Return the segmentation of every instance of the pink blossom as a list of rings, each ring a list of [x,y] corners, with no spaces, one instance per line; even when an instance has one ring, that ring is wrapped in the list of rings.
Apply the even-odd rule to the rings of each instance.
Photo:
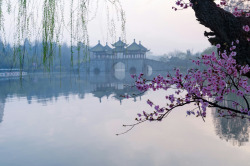
[[[152,108],[153,103],[149,100],[147,100],[147,104],[149,104]]]
[[[250,29],[248,25],[244,25],[246,26],[243,26],[244,31],[249,32]]]
[[[185,75],[181,74],[180,69],[175,69],[173,76],[169,74],[165,77],[159,75],[150,81],[146,81],[145,77],[141,74],[138,78],[135,76],[136,81],[135,86],[140,90],[147,90],[151,89],[153,90],[162,89],[167,90],[172,87],[176,88],[175,93],[165,97],[168,102],[169,100],[171,104],[168,104],[168,109],[161,108],[157,105],[153,106],[157,113],[162,113],[180,106],[183,104],[195,103],[195,104],[200,106],[201,112],[196,114],[199,116],[206,117],[206,111],[208,106],[213,106],[213,104],[222,105],[224,100],[224,96],[231,94],[236,94],[238,98],[244,100],[245,95],[250,93],[250,85],[248,85],[248,78],[241,75],[250,72],[250,68],[248,65],[242,66],[237,64],[235,59],[232,58],[237,53],[233,51],[229,52],[225,51],[224,50],[220,57],[216,57],[215,52],[210,55],[203,55],[200,59],[192,61],[198,66],[202,65],[207,67],[205,69],[199,70],[194,68],[189,70]],[[151,120],[157,120],[161,119],[161,115],[153,113],[143,115],[149,119],[149,115]],[[240,108],[236,102],[231,101],[234,108],[235,109],[240,111]],[[151,107],[154,105],[152,101],[148,100],[147,102]],[[221,112],[221,116],[224,116],[225,112]],[[190,110],[187,114],[193,114]],[[232,50],[236,49],[232,45]],[[183,92],[187,94],[179,93],[183,91]]]
[[[217,44],[216,47],[219,48],[222,46],[219,44]]]
[[[156,111],[160,110],[159,109],[159,105],[156,105],[155,108]]]

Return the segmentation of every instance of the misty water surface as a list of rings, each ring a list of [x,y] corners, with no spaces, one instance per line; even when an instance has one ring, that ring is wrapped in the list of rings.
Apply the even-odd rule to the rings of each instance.
[[[152,166],[168,165],[177,166],[187,165],[198,166],[224,165],[231,166],[240,165],[245,166],[250,163],[249,122],[241,119],[229,120],[218,118],[215,113],[209,113],[205,123],[200,118],[186,117],[187,107],[173,111],[167,119],[160,123],[145,123],[138,126],[131,131],[124,135],[116,136],[117,133],[123,132],[127,129],[121,126],[125,124],[132,124],[138,112],[151,109],[146,103],[148,98],[162,105],[166,104],[163,96],[167,95],[165,91],[151,92],[151,91],[132,99],[124,99],[119,96],[126,93],[137,93],[137,90],[123,85],[134,83],[129,73],[123,73],[121,78],[118,73],[83,73],[79,74],[71,73],[33,73],[22,79],[1,79],[0,86],[0,166],[7,166],[78,166],[88,165],[92,166],[129,166],[137,165]],[[151,77],[157,74],[153,73]]]

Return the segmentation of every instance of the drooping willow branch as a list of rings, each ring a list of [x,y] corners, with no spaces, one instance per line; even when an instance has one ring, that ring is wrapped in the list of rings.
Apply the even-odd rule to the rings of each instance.
[[[18,60],[21,67],[23,66],[25,58],[29,48],[26,48],[25,41],[29,41],[31,44],[37,41],[42,41],[43,45],[43,51],[42,49],[43,56],[40,62],[45,65],[45,67],[49,69],[53,64],[55,49],[54,45],[58,43],[59,47],[65,40],[64,36],[67,31],[70,35],[71,55],[71,66],[76,60],[78,65],[83,61],[88,60],[88,54],[84,53],[84,57],[80,57],[80,50],[88,50],[89,43],[88,26],[89,22],[95,18],[100,6],[105,5],[108,10],[108,21],[111,22],[120,22],[122,34],[125,34],[125,14],[122,8],[122,6],[119,0],[73,0],[69,1],[65,0],[12,0],[14,1],[6,0],[0,0],[0,39],[5,46],[9,43],[13,44],[14,48],[13,65]],[[5,24],[6,22],[5,17],[11,17],[13,22],[14,28],[9,32],[9,25]],[[8,33],[12,33],[11,37],[6,39],[5,33],[8,26]],[[72,48],[76,46],[78,51],[76,59],[75,57],[75,53]],[[115,23],[111,25],[116,27]],[[115,11],[116,14],[112,15]],[[67,8],[68,5],[71,8]],[[110,24],[107,26],[111,27]]]

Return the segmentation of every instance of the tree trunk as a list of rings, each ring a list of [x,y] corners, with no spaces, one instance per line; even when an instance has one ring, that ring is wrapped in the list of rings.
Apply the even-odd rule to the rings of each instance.
[[[198,21],[203,25],[211,30],[211,32],[207,32],[205,31],[204,35],[207,36],[209,41],[212,45],[221,44],[221,48],[217,51],[229,50],[232,45],[230,44],[233,42],[235,43],[236,40],[239,40],[239,45],[236,44],[236,53],[237,51],[236,59],[237,63],[241,65],[246,65],[246,64],[250,65],[250,42],[247,40],[250,39],[250,33],[243,30],[243,26],[248,25],[250,26],[250,17],[236,17],[231,13],[217,6],[213,0],[191,0],[191,3],[193,3],[192,7],[195,12]]]

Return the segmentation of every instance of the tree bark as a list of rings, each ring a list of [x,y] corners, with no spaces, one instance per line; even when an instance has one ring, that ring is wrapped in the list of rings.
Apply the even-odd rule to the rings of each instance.
[[[239,39],[239,43],[236,47],[236,53],[237,51],[236,59],[237,63],[241,65],[246,65],[246,64],[250,65],[250,43],[247,38],[250,38],[250,33],[243,30],[243,26],[247,25],[250,26],[250,17],[236,17],[231,13],[217,6],[213,0],[190,0],[193,5],[192,7],[194,11],[198,21],[203,25],[211,30],[211,32],[207,32],[205,31],[204,35],[207,36],[209,41],[212,45],[221,44],[221,48],[217,51],[229,50],[232,45],[230,43],[234,42]]]

